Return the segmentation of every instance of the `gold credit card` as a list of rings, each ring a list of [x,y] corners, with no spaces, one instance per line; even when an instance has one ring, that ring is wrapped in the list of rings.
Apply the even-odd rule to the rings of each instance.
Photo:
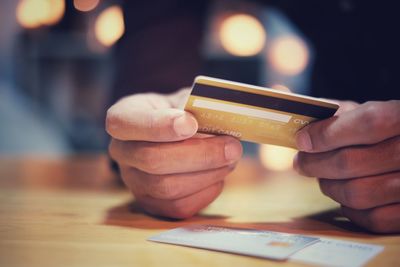
[[[339,106],[332,102],[311,97],[235,82],[203,76],[197,76],[194,82],[191,94],[184,109],[193,114],[197,120],[199,125],[198,132],[219,135],[231,135],[241,140],[259,143],[264,143],[295,148],[295,133],[300,129],[311,122],[328,118],[334,115]]]

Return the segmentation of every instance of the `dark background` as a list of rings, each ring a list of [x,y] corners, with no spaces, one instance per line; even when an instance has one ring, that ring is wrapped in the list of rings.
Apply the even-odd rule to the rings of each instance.
[[[54,0],[4,0],[0,10],[0,149],[1,154],[28,154],[61,155],[78,152],[95,153],[106,149],[108,139],[104,131],[104,115],[108,106],[122,96],[139,92],[171,92],[191,84],[195,76],[201,74],[272,87],[278,85],[287,87],[296,92],[327,98],[348,99],[360,102],[375,100],[400,99],[397,78],[399,74],[399,46],[398,29],[399,21],[396,1],[358,1],[354,0],[320,1],[292,1],[288,0],[272,1],[182,1],[175,0],[123,1],[101,1],[88,11],[79,11],[79,1],[62,1],[65,5],[60,20],[50,25],[44,24],[30,28],[23,25],[17,15],[18,7],[25,1],[58,1]],[[257,53],[249,56],[240,56],[230,53],[219,42],[218,23],[235,14],[247,14],[260,22],[268,36],[263,49]],[[292,36],[304,45],[308,63],[300,72],[288,75],[279,71],[271,60],[270,55],[274,42],[283,36]],[[123,9],[124,32],[121,38],[109,46],[103,45],[96,36],[94,25],[103,12],[114,5]],[[32,9],[29,14],[35,15],[38,10]],[[289,57],[287,64],[292,64]]]

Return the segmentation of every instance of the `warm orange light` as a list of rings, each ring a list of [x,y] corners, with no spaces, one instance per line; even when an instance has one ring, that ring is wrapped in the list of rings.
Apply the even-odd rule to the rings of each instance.
[[[255,17],[245,14],[237,14],[228,17],[223,21],[219,30],[219,36],[222,47],[228,52],[233,55],[238,56],[252,56],[258,54],[263,48],[265,44],[266,38],[266,34],[265,30],[263,26]]]
[[[124,33],[125,29],[122,9],[118,6],[111,6],[103,11],[97,18],[95,24],[95,34],[96,38],[99,42],[105,46],[111,46],[117,41],[121,38]]]
[[[283,36],[285,37],[280,37],[274,40],[268,53],[269,60],[273,68],[285,75],[296,75],[302,72],[306,67],[309,61],[309,52],[307,47],[305,43],[300,38],[293,36]]]
[[[50,10],[50,11],[47,16],[42,22],[43,23],[47,25],[53,25],[59,22],[62,18],[65,12],[65,0],[47,0],[49,4]]]
[[[62,18],[65,11],[65,0],[21,0],[17,6],[16,14],[17,20],[20,25],[25,28],[36,28],[43,25],[52,25],[58,22]]]
[[[280,84],[274,84],[276,85],[272,85],[271,88],[282,91],[287,92],[291,92],[291,91],[287,86]]]
[[[292,168],[292,162],[295,155],[297,151],[293,149],[283,147],[271,145],[260,145],[259,150],[259,155],[261,162],[265,168],[275,171],[283,171]]]
[[[17,6],[16,14],[18,23],[22,26],[26,28],[34,28],[39,27],[44,19],[49,15],[50,7],[47,0],[21,0]]]
[[[78,10],[83,12],[87,12],[92,10],[94,9],[98,6],[99,2],[99,0],[74,0],[73,3],[74,7]]]

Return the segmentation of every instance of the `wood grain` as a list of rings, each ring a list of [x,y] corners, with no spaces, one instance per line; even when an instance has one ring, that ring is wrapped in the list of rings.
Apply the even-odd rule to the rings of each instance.
[[[0,158],[0,266],[130,266],[274,266],[278,265],[291,266],[305,266],[294,262],[279,263],[261,259],[196,249],[146,242],[147,237],[168,229],[194,223],[219,225],[307,234],[384,245],[386,249],[366,266],[400,266],[400,235],[374,235],[364,231],[340,216],[337,204],[322,195],[315,180],[301,177],[292,172],[277,173],[264,171],[254,159],[245,158],[231,176],[223,193],[216,201],[199,215],[184,221],[165,220],[148,216],[142,213],[128,192],[117,184],[113,175],[108,169],[108,162],[105,156],[91,155],[82,155],[73,157],[56,159],[18,158]]]

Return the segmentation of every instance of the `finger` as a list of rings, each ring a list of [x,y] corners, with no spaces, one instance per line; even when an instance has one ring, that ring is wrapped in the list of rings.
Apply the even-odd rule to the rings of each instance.
[[[338,103],[340,107],[339,108],[336,113],[336,115],[350,111],[355,109],[359,107],[360,105],[359,103],[352,101],[334,101]]]
[[[182,140],[191,137],[196,133],[198,125],[196,119],[189,113],[182,110],[169,108],[163,109],[145,109],[141,108],[131,109],[125,109],[117,107],[112,107],[108,110],[106,120],[106,130],[112,137],[121,140],[136,140],[160,142],[175,141]]]
[[[373,232],[380,233],[396,233],[400,232],[400,204],[393,204],[365,210],[359,210],[353,209],[346,207],[342,206],[342,211],[343,215],[347,217],[352,221],[357,224]]]
[[[121,164],[128,165],[136,168],[142,171],[153,174],[168,174],[193,172],[219,168],[233,163],[240,159],[242,152],[242,147],[240,141],[230,136],[217,136],[208,138],[193,138],[178,142],[164,143],[142,142],[125,142],[113,139],[110,144],[109,151],[112,158]]]
[[[220,168],[206,171],[180,174],[164,175],[152,175],[131,167],[121,167],[121,175],[126,185],[137,194],[142,195],[146,195],[153,198],[159,199],[172,200],[182,198],[191,195],[204,189],[218,182],[223,181],[226,176],[234,169],[235,164]]]
[[[320,179],[319,182],[321,191],[327,196],[347,207],[358,210],[367,209],[394,203],[400,203],[400,172],[386,174],[370,177],[365,177],[346,180],[338,180]]]
[[[182,88],[182,89],[170,95],[168,95],[168,100],[171,106],[175,108],[182,109],[184,109],[184,107],[189,96],[191,92],[191,88]]]
[[[179,219],[189,218],[208,205],[221,193],[223,186],[223,182],[218,182],[200,191],[189,196],[174,200],[163,200],[154,198],[147,196],[141,196],[136,199],[146,212],[155,215]]]
[[[306,176],[315,177],[337,179],[352,178],[356,177],[369,176],[400,170],[400,158],[399,154],[400,140],[400,136],[369,146],[363,146],[349,147],[326,152],[314,153],[299,152],[295,157],[293,165],[296,170],[301,174]]]
[[[338,114],[328,119],[318,122],[312,123],[297,132],[296,137],[297,146],[300,151],[311,152],[321,152],[351,145],[373,144],[395,136],[400,133],[400,100],[394,100],[385,102],[368,102],[351,111]]]

